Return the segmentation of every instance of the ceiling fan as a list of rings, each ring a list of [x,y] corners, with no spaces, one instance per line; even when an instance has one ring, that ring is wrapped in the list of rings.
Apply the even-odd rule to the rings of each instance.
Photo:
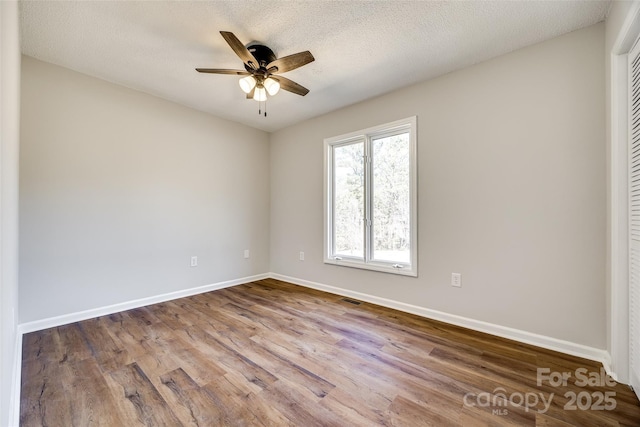
[[[239,58],[243,61],[245,70],[216,69],[204,68],[196,68],[196,71],[203,73],[226,74],[245,76],[239,82],[241,89],[247,94],[247,98],[261,102],[266,101],[268,95],[273,96],[281,89],[303,96],[307,94],[309,90],[295,82],[279,75],[305,65],[315,60],[312,54],[308,51],[301,52],[281,58],[277,58],[272,50],[266,46],[258,44],[246,46],[231,32],[221,31],[222,36]]]

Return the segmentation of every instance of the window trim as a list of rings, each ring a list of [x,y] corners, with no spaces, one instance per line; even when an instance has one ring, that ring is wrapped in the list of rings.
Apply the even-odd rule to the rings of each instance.
[[[323,188],[324,210],[324,263],[414,277],[418,277],[418,235],[417,206],[418,202],[417,191],[417,116],[412,116],[407,118],[357,131],[324,139],[324,183]],[[373,202],[371,185],[372,179],[372,167],[365,163],[365,221],[370,223],[365,225],[364,240],[364,259],[344,256],[337,257],[333,254],[334,226],[334,217],[333,206],[335,190],[333,148],[354,143],[360,141],[364,142],[365,155],[370,159],[371,139],[392,135],[402,129],[407,129],[409,133],[409,152],[410,218],[410,264],[401,269],[392,266],[400,264],[372,260],[373,250],[369,241],[371,237],[371,206]]]

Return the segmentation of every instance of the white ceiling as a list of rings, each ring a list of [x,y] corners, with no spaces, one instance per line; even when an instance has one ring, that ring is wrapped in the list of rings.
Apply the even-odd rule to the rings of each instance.
[[[21,2],[22,52],[27,55],[110,81],[266,131],[274,131],[312,117],[406,86],[599,22],[605,18],[610,1],[444,1],[234,1],[169,1],[163,2],[27,1]],[[218,32],[222,30],[231,31],[244,43],[259,41],[273,49],[278,57],[310,49],[317,61],[283,75],[311,89],[305,98],[283,91],[268,100],[268,117],[258,116],[258,102],[245,99],[234,76],[196,73],[194,67],[242,69],[242,64]]]

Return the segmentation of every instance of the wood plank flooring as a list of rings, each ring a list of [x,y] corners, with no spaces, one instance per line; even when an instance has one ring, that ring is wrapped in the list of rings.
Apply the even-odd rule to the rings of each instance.
[[[597,363],[476,332],[365,303],[353,304],[337,296],[270,279],[27,334],[23,340],[21,426],[428,426],[640,426],[640,403],[626,385],[603,386],[594,382],[603,379]],[[547,368],[551,379],[538,380],[538,368]],[[565,386],[554,383],[564,373],[569,374]],[[588,374],[593,382],[584,385]]]

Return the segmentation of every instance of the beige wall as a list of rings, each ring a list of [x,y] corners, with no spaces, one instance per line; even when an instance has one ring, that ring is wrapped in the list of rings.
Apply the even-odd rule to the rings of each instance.
[[[269,268],[269,134],[28,57],[22,57],[22,132],[20,162],[20,322],[27,322],[268,272]],[[190,268],[191,255],[198,255],[199,267]],[[243,259],[243,249],[250,249],[250,259]]]
[[[271,271],[286,275],[599,348],[606,348],[605,289],[605,248],[606,228],[604,24],[601,23],[442,77],[319,117],[271,135]],[[323,139],[417,114],[418,118],[419,233],[419,278],[404,277],[323,264],[323,219],[322,215]],[[451,272],[462,273],[462,289],[450,287]],[[298,261],[298,251],[305,251],[306,261]]]
[[[270,271],[599,348],[606,348],[606,300],[605,274],[606,208],[604,24],[599,24],[445,76],[316,118],[271,135],[23,56],[21,183],[20,321],[26,322]],[[322,212],[323,138],[414,115],[418,115],[419,233],[419,278],[411,278],[322,264]],[[462,289],[450,287],[450,272],[462,273]],[[189,256],[198,254],[200,267],[189,268]],[[251,249],[251,259],[243,260],[241,251]],[[305,251],[306,261],[298,261],[298,251]]]

